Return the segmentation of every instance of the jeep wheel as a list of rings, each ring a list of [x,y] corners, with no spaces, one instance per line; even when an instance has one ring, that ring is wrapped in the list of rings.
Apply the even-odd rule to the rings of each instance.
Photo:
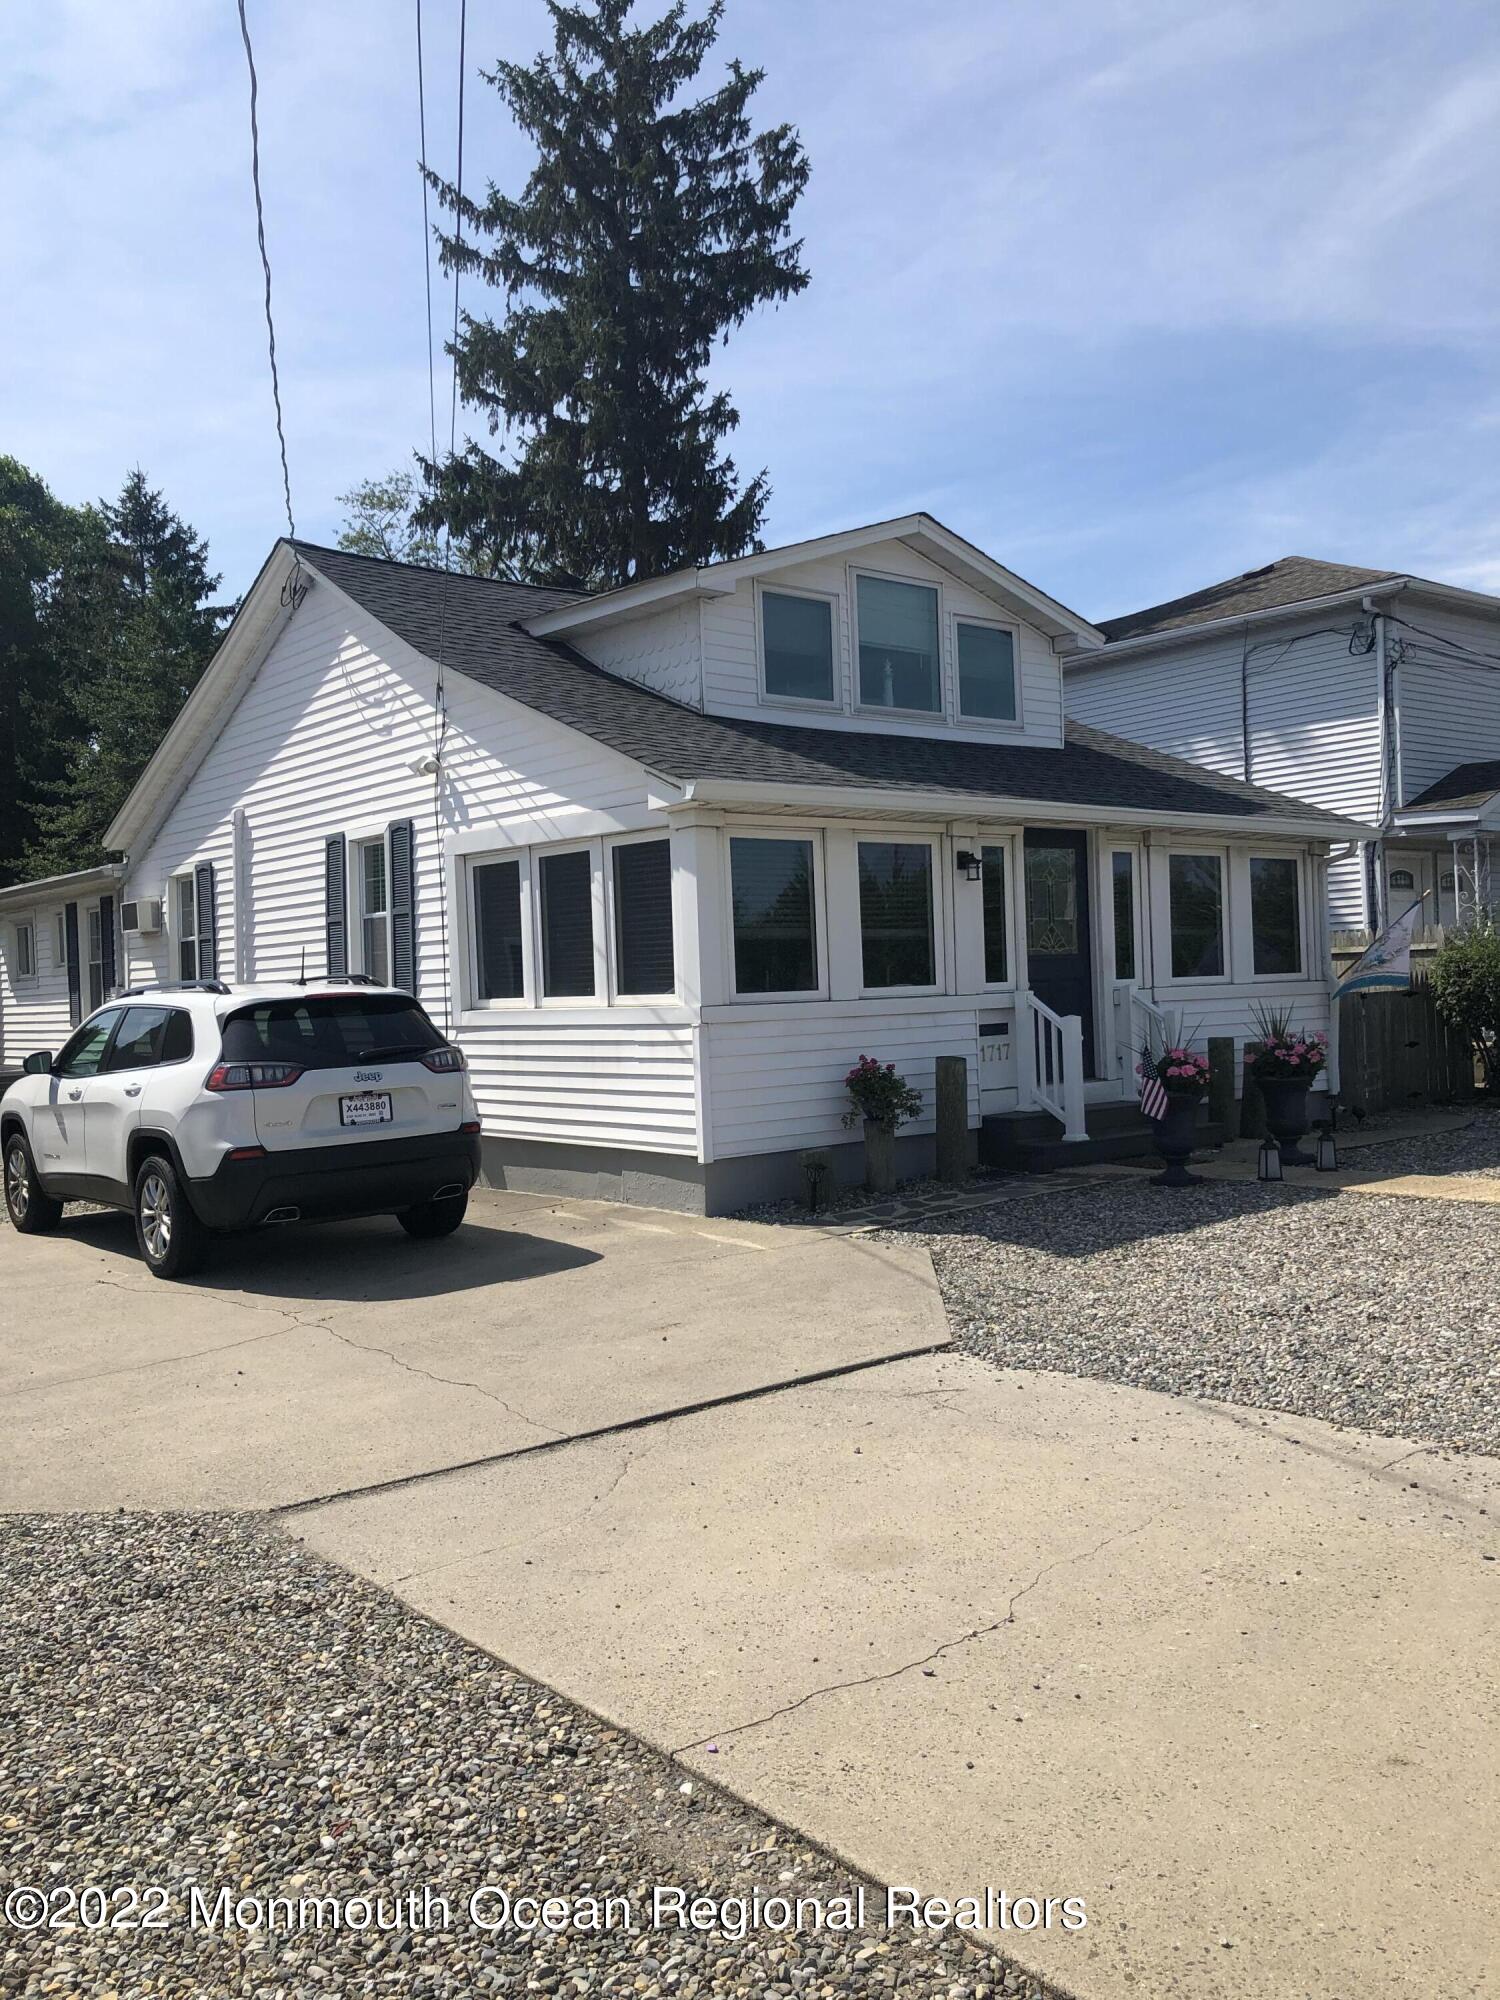
[[[207,1232],[188,1202],[173,1164],[164,1156],[154,1155],[143,1161],[135,1177],[133,1209],[137,1242],[142,1259],[153,1276],[171,1280],[187,1275],[201,1263],[207,1242]]]
[[[28,1142],[20,1131],[13,1131],[4,1141],[4,1183],[6,1207],[12,1224],[19,1233],[42,1233],[55,1227],[63,1213],[63,1203],[45,1192],[40,1184]]]

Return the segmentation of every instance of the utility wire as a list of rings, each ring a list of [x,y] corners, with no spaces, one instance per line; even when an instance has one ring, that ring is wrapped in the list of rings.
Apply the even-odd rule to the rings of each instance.
[[[429,465],[433,468],[431,479],[436,480],[435,363],[433,342],[431,263],[431,235],[428,190],[422,14],[422,0],[415,0],[416,44],[419,111],[419,133],[422,191],[422,207],[427,350],[429,385],[429,421],[430,443]]]
[[[296,539],[279,380],[272,302],[272,279],[266,241],[260,173],[260,153],[258,123],[258,82],[246,12],[246,0],[237,0],[240,27],[248,66],[250,89],[250,119],[252,150],[252,177],[259,249],[264,278],[264,308],[267,330],[271,380],[286,513],[290,538]]]

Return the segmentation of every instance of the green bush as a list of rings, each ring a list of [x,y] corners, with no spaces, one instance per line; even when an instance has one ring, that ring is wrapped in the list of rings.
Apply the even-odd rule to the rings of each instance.
[[[1445,941],[1434,959],[1430,979],[1439,1012],[1468,1036],[1481,1063],[1486,1088],[1493,1090],[1500,1079],[1500,932],[1491,920],[1469,925]]]

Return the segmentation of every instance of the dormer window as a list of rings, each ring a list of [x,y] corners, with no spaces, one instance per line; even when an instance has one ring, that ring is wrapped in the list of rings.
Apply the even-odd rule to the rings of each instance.
[[[1018,717],[1014,630],[990,623],[960,618],[955,621],[959,716],[966,719],[1014,722]]]
[[[939,647],[939,602],[937,589],[859,572],[855,577],[859,704],[864,709],[904,711],[910,713],[938,713],[942,707]]]
[[[835,698],[834,649],[834,601],[826,596],[765,589],[760,592],[761,641],[764,691],[768,698],[831,705]]]

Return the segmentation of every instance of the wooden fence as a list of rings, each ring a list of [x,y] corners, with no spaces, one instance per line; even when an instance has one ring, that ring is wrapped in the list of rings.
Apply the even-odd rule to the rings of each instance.
[[[1417,949],[1412,954],[1413,985],[1409,991],[1375,990],[1354,994],[1336,1003],[1339,1015],[1340,1100],[1347,1107],[1366,1113],[1388,1112],[1472,1098],[1477,1086],[1475,1059],[1469,1039],[1440,1016],[1426,976],[1434,952]],[[1340,974],[1359,956],[1356,950],[1334,950],[1334,964]]]

